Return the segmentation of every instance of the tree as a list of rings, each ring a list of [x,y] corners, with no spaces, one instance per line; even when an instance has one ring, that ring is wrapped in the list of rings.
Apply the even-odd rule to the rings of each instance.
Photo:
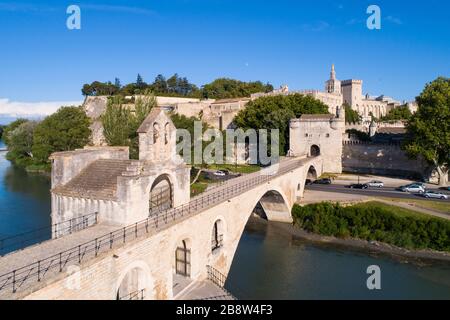
[[[245,130],[252,128],[256,130],[263,129],[280,129],[280,154],[284,154],[288,151],[289,131],[289,121],[293,118],[297,118],[304,114],[328,114],[328,107],[320,101],[312,97],[299,94],[294,94],[290,95],[282,95],[262,97],[248,103],[245,109],[241,110],[235,118],[234,123],[239,127]]]
[[[359,123],[361,122],[362,118],[359,113],[355,110],[353,110],[349,104],[345,103],[343,105],[345,111],[345,115],[346,123],[353,124]]]
[[[160,75],[157,75],[153,84],[152,83],[152,88],[155,93],[158,94],[163,93],[167,93],[168,91],[167,81],[163,75],[159,74]]]
[[[28,122],[28,120],[26,119],[20,118],[14,121],[4,128],[3,134],[3,138],[4,142],[8,147],[10,142],[9,138],[10,134],[10,133],[14,131],[17,128],[24,123]]]
[[[410,110],[407,105],[404,105],[391,109],[387,115],[381,118],[382,121],[399,121],[403,120],[407,121],[411,118],[412,114]]]
[[[425,86],[425,88],[421,94],[416,100],[419,106],[417,111],[411,118],[406,125],[407,133],[407,137],[403,146],[407,153],[412,157],[416,157],[420,155],[436,168],[439,178],[439,185],[444,186],[448,184],[448,178],[450,158],[450,78],[440,77]]]
[[[125,100],[121,96],[111,97],[108,101],[107,107],[105,112],[102,116],[102,122],[104,130],[104,136],[109,146],[126,146],[130,147],[130,157],[137,160],[139,152],[138,135],[136,131],[151,111],[153,107],[157,105],[155,97],[147,90],[144,95],[137,98],[136,100],[134,113],[133,111],[123,105]]]
[[[93,89],[90,84],[84,84],[81,91],[82,91],[83,96],[90,96],[94,94]]]
[[[71,106],[66,107],[62,107],[55,113],[46,118],[36,127],[34,132],[32,152],[37,163],[44,164],[49,162],[48,159],[51,153],[61,151],[68,151],[83,147],[89,143],[91,134],[90,125],[90,120],[81,107]]]
[[[35,121],[28,121],[23,123],[11,132],[9,136],[9,152],[15,155],[16,158],[27,158],[25,157],[33,158],[32,148],[33,146],[33,137],[35,129],[39,123]]]
[[[179,87],[180,81],[181,79],[178,78],[178,74],[175,73],[173,76],[168,79],[167,80],[167,86],[168,92],[175,93],[180,93]]]
[[[114,86],[118,89],[116,90],[120,90],[122,87],[121,83],[119,78],[116,77],[114,82]]]
[[[139,74],[138,73],[137,77],[135,85],[136,85],[136,88],[140,90],[145,89],[145,88],[147,85],[143,80],[142,76]]]
[[[264,85],[261,81],[249,82],[243,82],[238,80],[226,78],[219,78],[210,83],[203,86],[202,90],[202,94],[204,98],[215,99],[224,99],[229,98],[248,97],[253,93],[273,91],[273,86],[269,84]]]

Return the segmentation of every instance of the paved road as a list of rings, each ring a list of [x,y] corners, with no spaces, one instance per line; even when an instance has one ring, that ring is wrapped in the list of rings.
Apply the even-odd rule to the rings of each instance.
[[[330,192],[350,194],[355,194],[368,196],[372,196],[394,198],[417,199],[433,201],[445,202],[450,204],[450,200],[428,199],[418,194],[413,194],[399,191],[392,187],[374,188],[364,189],[351,189],[343,185],[312,185],[306,186],[306,190],[312,190]],[[450,191],[445,191],[439,190],[446,194],[450,196]]]

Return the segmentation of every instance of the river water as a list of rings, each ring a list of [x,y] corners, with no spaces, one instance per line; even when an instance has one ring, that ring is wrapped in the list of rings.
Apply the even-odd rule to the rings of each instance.
[[[283,232],[276,225],[269,223],[253,222],[248,224],[239,244],[227,282],[226,287],[240,299],[418,299],[450,299],[450,265],[437,264],[422,266],[401,262],[385,257],[376,257],[347,249],[339,249],[335,247],[307,243]],[[0,238],[50,225],[50,178],[40,175],[27,174],[24,170],[13,167],[5,158],[5,152],[0,152]],[[369,265],[378,265],[381,269],[381,290],[369,291],[366,286],[367,275],[366,270]],[[4,146],[0,140],[0,149]]]

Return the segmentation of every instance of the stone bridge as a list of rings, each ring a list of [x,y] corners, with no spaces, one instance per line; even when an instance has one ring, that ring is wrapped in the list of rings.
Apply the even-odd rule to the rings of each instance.
[[[128,226],[122,226],[99,223],[84,230],[9,254],[0,259],[0,299],[115,299],[142,293],[145,299],[173,299],[185,295],[194,284],[208,279],[207,266],[211,266],[222,274],[228,274],[235,252],[248,219],[259,203],[265,208],[271,208],[265,212],[268,220],[291,221],[290,209],[303,193],[307,176],[316,177],[322,173],[322,158],[286,158],[276,166],[231,180],[193,199],[189,203]]]
[[[292,222],[291,207],[303,196],[306,179],[314,180],[324,172],[339,172],[341,168],[342,136],[345,120],[342,116],[324,115],[304,116],[290,123],[290,156],[283,158],[278,163],[255,173],[245,175],[220,184],[191,199],[190,194],[190,169],[176,152],[176,128],[162,109],[154,108],[139,129],[139,160],[130,160],[127,147],[92,148],[52,154],[52,239],[0,257],[0,299],[166,299],[207,298],[224,295],[223,287],[241,237],[250,215],[258,214],[270,221]],[[200,289],[210,286],[206,294]]]

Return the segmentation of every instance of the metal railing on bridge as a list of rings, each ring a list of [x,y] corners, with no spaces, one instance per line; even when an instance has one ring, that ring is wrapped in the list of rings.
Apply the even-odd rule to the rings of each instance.
[[[39,244],[44,241],[61,237],[97,224],[98,220],[98,212],[93,214],[87,215],[75,218],[45,227],[37,229],[27,232],[7,237],[0,239],[0,256],[10,253],[17,250],[23,249],[31,245]]]
[[[145,289],[140,289],[142,290],[138,290],[124,296],[121,297],[120,296],[118,300],[144,300],[145,296]]]
[[[237,300],[237,298],[225,288],[225,284],[227,277],[219,271],[213,267],[209,265],[207,265],[207,279],[209,280],[217,286],[224,291],[225,294],[223,295],[206,298],[205,300],[217,300],[230,299]]]
[[[10,288],[14,294],[25,284],[33,280],[39,282],[52,271],[61,273],[70,262],[79,263],[88,258],[96,257],[100,254],[110,250],[147,234],[161,230],[168,227],[174,222],[184,219],[193,214],[201,212],[217,204],[228,200],[243,193],[259,185],[270,182],[271,180],[295,169],[298,168],[300,160],[285,166],[281,166],[273,174],[265,175],[261,173],[251,176],[241,182],[225,187],[217,192],[204,195],[200,195],[188,203],[178,207],[166,210],[134,224],[119,229],[92,240],[49,257],[9,272],[0,276],[0,295],[2,290]]]

